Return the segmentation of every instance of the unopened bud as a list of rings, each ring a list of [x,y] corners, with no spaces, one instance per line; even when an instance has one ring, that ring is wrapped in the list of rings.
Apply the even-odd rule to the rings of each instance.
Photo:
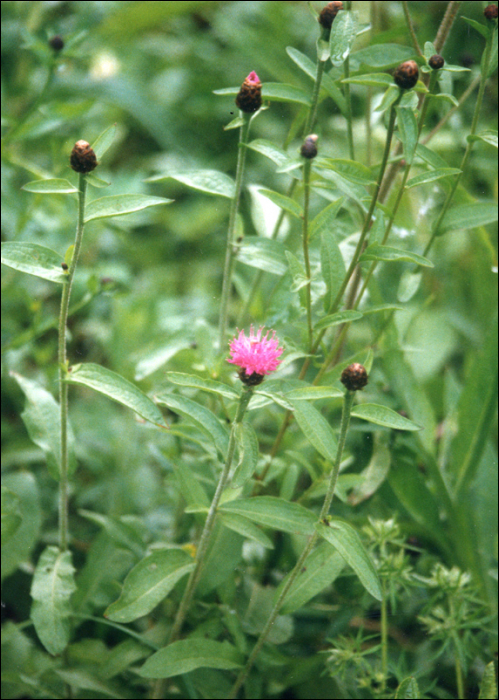
[[[89,143],[83,140],[79,140],[75,144],[70,157],[70,164],[73,170],[79,173],[87,173],[95,169],[98,164],[94,150],[90,147]]]
[[[68,270],[68,266],[67,263],[63,262],[61,263],[61,267],[63,271],[67,271]]]
[[[266,375],[262,375],[255,372],[249,375],[248,375],[243,367],[238,374],[240,380],[247,386],[256,386],[262,383]]]
[[[303,144],[302,144],[300,152],[302,157],[309,159],[312,159],[316,157],[318,152],[317,147],[318,136],[316,134],[312,134],[307,136]]]
[[[256,72],[252,71],[242,84],[235,101],[237,106],[244,112],[249,113],[253,113],[259,110],[262,104],[261,91],[261,82]]]
[[[327,6],[323,8],[319,16],[318,20],[322,27],[323,27],[327,30],[330,30],[335,19],[339,11],[343,9],[343,2],[337,1],[339,2],[329,2]]]
[[[484,15],[487,20],[492,21],[497,20],[498,18],[498,6],[496,5],[491,4],[484,9]]]
[[[394,80],[397,86],[405,90],[412,89],[417,83],[419,75],[419,71],[417,63],[413,60],[409,60],[399,65],[394,73]]]
[[[344,369],[341,375],[340,380],[349,391],[356,391],[361,389],[367,385],[368,381],[368,375],[364,366],[358,363],[353,363]]]
[[[445,62],[444,58],[440,55],[437,54],[432,56],[429,60],[429,66],[434,70],[439,70],[443,68],[445,64]]]
[[[58,52],[62,50],[64,46],[64,42],[60,35],[55,35],[48,42],[50,47],[56,52]]]

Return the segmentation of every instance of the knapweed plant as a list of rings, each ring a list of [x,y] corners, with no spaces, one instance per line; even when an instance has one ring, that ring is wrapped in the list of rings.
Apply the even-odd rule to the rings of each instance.
[[[3,697],[278,698],[496,698],[497,518],[497,373],[496,244],[490,229],[497,221],[496,113],[497,5],[481,3],[229,3],[201,4],[172,3],[86,3],[87,12],[107,12],[90,62],[75,12],[72,24],[47,24],[44,39],[35,15],[25,19],[23,50],[32,50],[36,73],[22,105],[16,80],[29,72],[16,52],[6,68],[3,128],[4,206],[4,456],[2,461]],[[48,3],[2,3],[14,15]],[[184,80],[188,73],[197,86],[191,102]],[[468,53],[457,52],[463,37],[470,37]],[[110,196],[91,196],[109,186]]]

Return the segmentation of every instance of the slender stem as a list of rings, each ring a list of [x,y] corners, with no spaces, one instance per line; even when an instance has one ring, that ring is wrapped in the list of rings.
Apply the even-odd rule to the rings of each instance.
[[[425,138],[420,142],[424,145],[430,141],[443,127],[447,122],[462,106],[474,91],[481,81],[481,75],[477,75],[470,84],[466,90],[461,96],[458,101],[458,104],[453,106],[445,115]]]
[[[234,249],[236,226],[241,194],[247,148],[246,147],[252,115],[242,112],[243,123],[240,129],[240,134],[238,148],[238,154],[236,171],[235,194],[231,202],[227,239],[220,313],[219,328],[219,348],[222,352],[225,345],[228,321],[228,314],[232,283],[232,277],[234,254]]]
[[[318,60],[316,78],[315,80],[311,103],[311,107],[304,131],[305,135],[309,134],[313,128],[316,120],[319,96],[322,79],[326,63],[325,61]]]
[[[85,175],[80,173],[79,178],[78,205],[76,234],[72,259],[69,267],[67,279],[63,285],[59,318],[58,335],[59,390],[60,414],[60,440],[61,448],[59,494],[59,544],[62,551],[67,550],[68,544],[68,399],[68,386],[65,380],[67,365],[67,359],[66,342],[68,313],[73,279],[81,248],[84,228],[84,213],[87,183]]]
[[[239,690],[246,680],[253,665],[277,617],[288,592],[293,583],[300,572],[306,559],[313,548],[319,536],[317,532],[313,533],[301,554],[287,580],[261,633],[244,668],[240,673],[227,698],[232,700],[236,698]],[[351,410],[355,395],[354,391],[347,391],[344,398],[337,452],[335,462],[330,477],[326,496],[318,520],[319,522],[325,518],[329,511],[333,498],[350,420]]]
[[[404,1],[402,4],[404,13],[413,44],[416,51],[419,56],[422,56],[423,54],[417,38],[412,20],[410,14],[408,6],[408,2]]]
[[[309,217],[310,189],[311,159],[305,159],[303,170],[304,200],[303,229],[302,235],[303,241],[303,250],[306,275],[308,282],[306,286],[306,305],[307,317],[308,341],[309,351],[313,346],[313,337],[311,291],[311,270],[309,252],[309,233],[308,229]]]
[[[381,612],[381,651],[382,657],[381,661],[382,671],[382,675],[380,693],[383,694],[386,688],[386,684],[388,675],[388,620],[387,607],[386,584],[382,578],[381,585],[382,589]]]
[[[351,91],[350,83],[344,83],[345,89],[346,110],[347,130],[347,135],[349,151],[349,156],[351,160],[355,160],[355,154],[353,134]],[[347,79],[350,77],[350,69],[349,56],[348,54],[343,63],[344,78]],[[346,3],[346,10],[351,12],[352,3],[350,1]]]
[[[448,5],[443,19],[438,30],[436,38],[434,42],[434,46],[437,53],[441,52],[443,48],[459,10],[462,4],[462,0],[454,0],[448,4]]]
[[[440,233],[440,229],[444,218],[451,204],[469,160],[473,147],[474,142],[473,137],[476,133],[488,76],[490,61],[492,51],[494,31],[490,31],[486,44],[482,64],[482,69],[480,85],[475,107],[474,115],[466,149],[460,167],[461,173],[456,176],[452,187],[441,209],[438,217],[433,227],[433,232],[423,254],[425,257],[433,245],[435,239]]]

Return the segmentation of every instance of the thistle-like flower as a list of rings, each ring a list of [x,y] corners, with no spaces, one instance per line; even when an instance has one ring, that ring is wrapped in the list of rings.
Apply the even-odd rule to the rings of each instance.
[[[256,334],[251,325],[249,337],[245,336],[244,330],[240,331],[238,336],[233,339],[230,344],[231,357],[227,362],[237,365],[240,369],[239,376],[242,382],[251,387],[261,383],[266,375],[276,370],[281,361],[278,359],[284,350],[279,344],[279,340],[275,335],[275,331],[272,331],[272,335],[269,339],[269,330],[262,338],[263,328],[261,327]]]

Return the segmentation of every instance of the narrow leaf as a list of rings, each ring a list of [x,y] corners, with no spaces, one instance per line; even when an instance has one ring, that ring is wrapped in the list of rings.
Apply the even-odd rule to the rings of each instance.
[[[291,400],[295,399],[298,400],[316,400],[330,398],[343,398],[344,392],[334,387],[328,386],[309,386],[300,388],[294,389],[286,393],[287,398]]]
[[[306,276],[305,268],[302,264],[293,254],[286,250],[286,257],[288,261],[289,269],[293,280],[292,291],[299,293],[300,304],[302,308],[306,308],[307,298],[305,287],[309,285],[310,281]]]
[[[74,580],[74,569],[69,551],[61,552],[56,546],[49,546],[42,553],[36,567],[31,588],[31,595],[33,599],[31,610],[31,617],[39,639],[50,654],[55,655],[62,653],[68,644],[70,635],[69,616],[71,611],[70,598],[76,587]]]
[[[300,69],[315,81],[316,76],[317,72],[317,67],[315,63],[303,53],[293,47],[289,46],[286,49],[286,51],[289,56]]]
[[[20,499],[15,493],[2,484],[1,489],[1,539],[2,547],[13,536],[20,526],[23,518],[20,508]]]
[[[167,427],[160,410],[153,401],[137,388],[134,384],[112,371],[99,365],[91,363],[74,365],[66,375],[65,379],[68,383],[83,385],[103,394],[134,411],[143,418],[160,427]]]
[[[190,638],[172,643],[152,655],[138,671],[139,675],[148,678],[169,678],[177,675],[184,674],[199,668],[209,668],[230,670],[241,667],[243,663],[243,657],[236,649],[226,641],[221,643],[208,639],[192,637]]]
[[[201,191],[209,194],[221,196],[231,199],[235,197],[235,183],[232,178],[224,173],[213,170],[192,170],[194,171],[175,172],[154,176],[146,180],[146,182],[156,182],[171,179],[175,180],[193,189]]]
[[[381,405],[373,404],[361,404],[352,409],[351,415],[379,425],[398,430],[415,431],[422,430],[422,427],[414,423],[391,409]]]
[[[363,317],[363,313],[352,310],[348,310],[329,315],[321,319],[314,327],[314,331],[320,331],[333,326],[340,325],[344,323],[349,323],[360,319]]]
[[[413,109],[409,107],[396,107],[398,128],[399,128],[399,133],[404,149],[404,157],[408,164],[412,163],[418,140],[418,127],[416,118]]]
[[[394,696],[396,700],[417,700],[421,697],[418,685],[416,679],[413,677],[408,677],[402,681],[402,682],[398,687]]]
[[[299,88],[291,85],[280,83],[265,83],[262,87],[262,99],[279,102],[286,102],[302,104],[310,107],[310,98],[308,94]]]
[[[311,239],[317,235],[321,235],[326,231],[330,231],[339,212],[345,201],[344,197],[341,198],[326,206],[314,219],[309,226],[309,238]]]
[[[229,501],[218,508],[221,513],[234,513],[245,517],[263,526],[295,534],[308,535],[313,533],[316,517],[309,511],[301,505],[279,498],[268,496],[260,496],[241,500]]]
[[[135,380],[139,381],[156,371],[165,364],[170,359],[183,349],[190,347],[192,340],[191,336],[185,332],[180,331],[161,344],[146,352],[142,352],[140,361],[137,363],[135,371]]]
[[[220,516],[220,522],[226,527],[240,534],[247,539],[257,542],[267,549],[273,549],[274,546],[270,538],[257,526],[249,519],[233,513],[222,513]]]
[[[203,433],[209,436],[220,453],[225,457],[228,446],[229,436],[226,429],[215,415],[207,408],[188,398],[175,394],[165,394],[155,397],[158,403],[166,406],[175,412],[190,419]]]
[[[61,265],[63,260],[63,256],[50,249],[40,245],[18,241],[8,241],[1,244],[1,262],[10,267],[17,270],[58,283],[64,283],[67,279],[62,270]]]
[[[479,700],[495,700],[497,697],[497,687],[495,670],[495,666],[492,660],[485,668],[480,686]]]
[[[360,258],[360,262],[369,261],[376,261],[391,262],[402,261],[409,262],[426,267],[434,267],[434,264],[428,259],[415,253],[389,246],[380,245],[375,243],[367,247],[367,248]]]
[[[497,222],[498,218],[498,212],[497,203],[493,202],[477,202],[477,203],[465,205],[460,205],[450,209],[444,217],[441,227],[440,232],[444,233],[451,230],[471,229],[488,224]]]
[[[253,475],[258,463],[259,447],[258,439],[255,431],[252,425],[248,421],[244,421],[238,425],[237,434],[236,434],[239,453],[239,461],[231,481],[231,487],[235,489],[243,486],[249,478]]]
[[[167,379],[173,384],[195,388],[222,396],[230,399],[237,400],[239,399],[239,395],[235,389],[221,382],[210,379],[204,379],[197,376],[184,373],[174,372],[171,371],[166,373]]]
[[[345,263],[333,233],[324,231],[321,237],[321,248],[320,252],[321,262],[321,272],[326,285],[326,293],[324,299],[324,308],[327,313],[331,308],[335,298],[340,288],[346,273]]]
[[[382,600],[381,588],[377,572],[372,561],[367,552],[357,532],[351,525],[344,521],[333,517],[327,524],[321,523],[316,523],[316,529],[319,535],[333,546],[351,567],[355,572],[363,585],[370,594],[378,600]]]
[[[350,11],[340,11],[336,17],[332,26],[330,37],[330,56],[332,64],[342,64],[349,55],[356,36],[357,26],[357,22],[354,14]]]
[[[294,416],[301,430],[318,452],[326,459],[333,462],[336,456],[337,448],[336,438],[330,425],[321,413],[306,401],[295,400],[292,401],[294,408]]]
[[[56,193],[60,194],[73,193],[78,193],[78,188],[67,180],[63,179],[57,179],[36,180],[28,183],[21,188],[23,190],[35,193]]]
[[[171,203],[174,200],[138,194],[136,195],[115,195],[94,200],[87,205],[85,209],[85,223],[94,220],[125,215],[139,211],[149,207]]]
[[[140,561],[126,576],[120,598],[108,607],[103,615],[114,622],[125,623],[131,622],[150,613],[169,593],[178,581],[193,569],[195,565],[192,557],[182,550],[178,549],[167,549],[157,551]]]
[[[279,166],[285,165],[289,160],[289,156],[277,145],[265,139],[256,139],[248,144],[246,147],[260,153],[271,160]]]
[[[255,236],[252,236],[245,239],[238,248],[237,259],[240,262],[249,266],[258,268],[279,276],[284,275],[287,270],[287,264],[284,245],[280,241],[263,238]]]
[[[442,168],[423,173],[408,180],[406,184],[407,189],[421,185],[430,183],[440,179],[460,174],[462,171],[456,168]]]
[[[92,145],[92,147],[99,161],[104,155],[112,144],[114,140],[116,135],[117,125],[113,124],[101,133]]]
[[[297,202],[291,198],[274,191],[261,188],[259,192],[281,208],[296,217],[301,219],[303,216],[303,207]]]
[[[348,83],[362,85],[372,87],[379,87],[386,88],[393,84],[393,78],[390,74],[384,73],[369,73],[371,74],[361,75],[341,80],[342,83]]]
[[[185,510],[195,508],[200,508],[202,512],[207,511],[209,507],[210,502],[206,493],[200,481],[198,476],[194,474],[189,464],[175,460],[172,464],[179,487],[181,493],[186,503]]]
[[[330,158],[321,158],[315,160],[315,165],[324,168],[329,169],[340,174],[345,178],[357,184],[367,185],[373,184],[374,180],[370,169],[360,163],[348,159]]]

